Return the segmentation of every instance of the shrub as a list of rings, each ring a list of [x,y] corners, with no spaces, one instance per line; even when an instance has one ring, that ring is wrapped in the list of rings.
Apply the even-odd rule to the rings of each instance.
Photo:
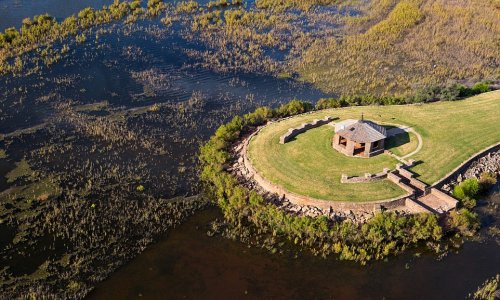
[[[418,88],[412,98],[411,102],[416,103],[429,102],[437,99],[437,95],[440,89],[436,86],[431,86],[433,85],[429,86],[426,86]]]
[[[311,103],[302,101],[296,99],[280,106],[277,111],[279,116],[281,117],[285,117],[299,114],[307,112],[312,110],[313,109],[313,105]]]
[[[20,33],[13,27],[9,27],[11,28],[8,28],[4,31],[3,38],[4,39],[6,43],[13,43],[16,39],[20,37]]]
[[[462,206],[468,209],[473,209],[476,205],[477,203],[475,199],[465,196],[462,200],[461,198],[461,202]]]
[[[315,108],[319,110],[324,109],[333,108],[337,108],[342,107],[341,102],[339,99],[331,98],[323,98],[317,101]]]
[[[494,173],[488,172],[484,172],[480,175],[479,184],[480,190],[481,192],[485,192],[489,190],[492,186],[496,184],[497,182],[496,174]]]
[[[264,124],[268,119],[273,117],[273,110],[267,107],[258,107],[254,112],[246,114],[244,117],[245,121],[246,124],[252,126],[256,126]]]
[[[497,296],[496,296],[499,286],[500,279],[500,275],[498,273],[496,276],[485,281],[477,290],[474,294],[475,295],[469,295],[469,299],[480,300],[493,300],[497,298]]]
[[[471,90],[473,94],[473,95],[487,92],[491,90],[490,84],[487,82],[478,82],[472,86]]]
[[[460,84],[455,83],[444,87],[440,92],[439,94],[439,98],[440,100],[451,101],[458,100],[464,88],[464,86]]]
[[[196,11],[199,7],[199,6],[198,2],[191,0],[189,1],[187,1],[179,2],[176,7],[176,12],[179,13],[190,13]]]
[[[152,16],[157,16],[168,7],[166,5],[163,1],[164,0],[148,0],[147,7],[147,13]]]
[[[467,197],[474,198],[476,197],[479,191],[479,183],[477,179],[475,178],[471,178],[463,181],[454,188],[453,193],[454,196],[459,199],[463,199]]]
[[[480,223],[477,214],[468,210],[467,208],[462,208],[451,212],[447,220],[448,224],[451,228],[455,228],[459,232],[465,236],[471,236],[480,228]]]

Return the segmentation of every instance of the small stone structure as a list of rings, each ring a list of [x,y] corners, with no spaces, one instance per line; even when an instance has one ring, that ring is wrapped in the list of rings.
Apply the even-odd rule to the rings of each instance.
[[[290,141],[299,134],[303,133],[310,129],[314,128],[330,123],[334,118],[328,116],[320,120],[316,119],[314,120],[310,123],[304,123],[300,126],[295,128],[290,128],[285,134],[280,137],[280,144],[284,144]]]
[[[385,128],[373,122],[361,119],[357,120],[349,119],[335,124],[335,133],[332,144],[333,148],[344,154],[349,156],[370,157],[384,152],[384,142],[387,136]]]
[[[393,172],[389,173],[387,178],[408,192],[410,195],[407,199],[406,206],[413,209],[418,208],[415,212],[429,212],[438,214],[442,214],[454,209],[457,207],[458,201],[452,197],[433,187],[431,187],[419,180],[415,178],[415,174],[406,169],[403,165],[398,164]]]
[[[389,168],[385,168],[380,172],[375,174],[367,173],[366,172],[364,176],[349,176],[346,174],[342,174],[341,179],[341,183],[353,183],[370,182],[372,181],[385,179],[390,171],[390,169]]]

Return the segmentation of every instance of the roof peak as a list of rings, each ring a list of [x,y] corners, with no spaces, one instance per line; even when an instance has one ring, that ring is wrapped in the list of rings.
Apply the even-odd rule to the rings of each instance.
[[[347,138],[357,142],[370,142],[386,138],[386,129],[382,126],[368,120],[357,120],[350,119],[342,121],[336,124],[335,128],[337,133]]]

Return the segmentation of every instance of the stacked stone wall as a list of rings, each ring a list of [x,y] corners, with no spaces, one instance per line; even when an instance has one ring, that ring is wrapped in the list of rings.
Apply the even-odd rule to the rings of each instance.
[[[290,141],[294,138],[299,134],[303,133],[310,129],[318,127],[329,123],[335,119],[333,117],[328,116],[323,119],[319,120],[320,119],[316,119],[309,123],[304,123],[300,126],[295,128],[290,128],[285,134],[280,137],[280,144],[284,144]]]

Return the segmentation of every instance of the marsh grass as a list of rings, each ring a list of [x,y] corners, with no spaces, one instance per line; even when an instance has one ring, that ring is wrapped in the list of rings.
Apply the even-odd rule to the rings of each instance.
[[[199,143],[233,110],[242,108],[220,106],[207,110],[207,96],[195,91],[187,100],[176,102],[161,102],[156,105],[146,103],[142,106],[124,106],[108,101],[87,102],[67,99],[57,94],[42,97],[41,103],[49,103],[55,112],[41,124],[2,135],[2,145],[12,161],[20,162],[8,175],[10,179],[8,188],[0,193],[0,221],[16,231],[12,239],[5,241],[9,248],[0,262],[9,267],[0,271],[2,293],[14,297],[21,295],[65,295],[69,298],[81,298],[97,283],[118,267],[142,251],[149,244],[178,224],[186,217],[205,206],[203,199],[175,197],[181,195],[193,195],[199,192],[195,154]],[[74,77],[50,78],[73,87]],[[35,254],[31,248],[46,249],[32,260],[25,259]],[[169,81],[153,72],[152,82]]]
[[[495,79],[500,64],[495,35],[500,27],[498,12],[491,3],[474,0],[452,4],[443,0],[415,0],[387,1],[377,0],[362,8],[363,13],[355,23],[349,18],[347,33],[340,38],[330,37],[315,40],[302,54],[296,62],[294,69],[300,74],[302,79],[312,83],[326,91],[333,91],[348,94],[370,93],[377,94],[406,93],[416,87],[434,84],[445,84],[452,81],[466,81],[470,79]]]
[[[28,162],[24,159],[20,161],[15,163],[15,168],[6,174],[7,182],[12,183],[21,178],[25,177],[28,179],[32,177],[34,172],[31,168]]]

